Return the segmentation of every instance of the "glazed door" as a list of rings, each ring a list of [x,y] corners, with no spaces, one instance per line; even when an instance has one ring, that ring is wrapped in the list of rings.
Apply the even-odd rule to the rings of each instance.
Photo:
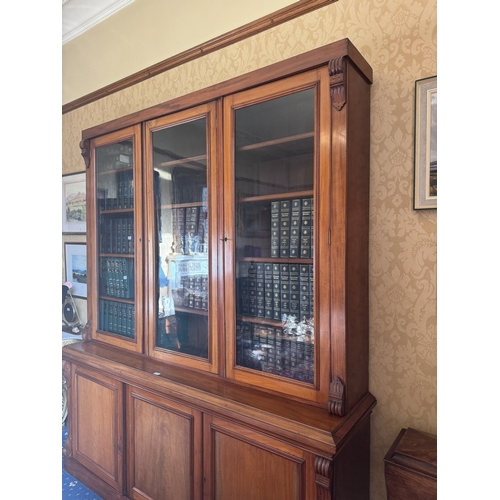
[[[225,228],[227,239],[225,250],[227,301],[227,375],[235,380],[302,398],[324,402],[327,390],[329,337],[327,315],[328,283],[320,278],[329,274],[328,244],[329,222],[328,213],[330,180],[329,161],[329,99],[326,72],[315,71],[228,97],[224,103],[225,135]]]
[[[217,373],[219,365],[218,357],[217,298],[219,268],[217,264],[218,253],[217,192],[215,105],[211,104],[164,117],[146,123],[146,138],[147,158],[146,163],[149,249],[148,280],[150,284],[147,289],[154,292],[148,299],[148,316],[149,354],[172,363]]]
[[[143,352],[142,323],[135,318],[142,318],[142,291],[140,286],[142,271],[142,255],[141,240],[142,222],[140,173],[141,169],[140,138],[140,126],[135,126],[93,140],[91,150],[91,163],[87,204],[91,207],[89,219],[91,226],[88,230],[88,234],[95,234],[95,238],[89,238],[87,255],[89,263],[88,286],[89,305],[92,319],[92,334],[95,339],[136,352]]]

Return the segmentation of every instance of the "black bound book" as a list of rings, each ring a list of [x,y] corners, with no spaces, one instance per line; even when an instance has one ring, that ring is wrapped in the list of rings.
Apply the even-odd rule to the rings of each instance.
[[[302,200],[301,228],[300,251],[300,257],[305,258],[311,258],[312,254],[312,229],[313,225],[312,212],[313,198],[307,198]]]
[[[281,302],[280,307],[280,316],[282,319],[283,315],[288,315],[290,312],[290,304],[289,300],[290,286],[290,264],[280,264],[280,298]]]
[[[312,265],[306,264],[302,264],[299,269],[299,284],[300,288],[299,297],[299,317],[300,321],[311,318],[311,286],[310,275],[312,272]]]
[[[281,265],[277,263],[272,263],[272,275],[273,309],[273,319],[277,320],[281,320],[281,290],[280,286],[281,282],[280,277],[281,269]]]
[[[293,258],[299,257],[300,245],[300,237],[302,205],[302,199],[293,199],[291,202],[291,210],[290,233],[290,251],[289,256]]]
[[[271,202],[271,257],[276,258],[280,256],[280,245],[279,247],[280,239],[280,214],[281,206],[279,201]]]
[[[282,200],[280,204],[280,257],[285,258],[290,257],[290,235],[291,213],[291,204],[290,200]]]
[[[133,208],[133,196],[132,185],[133,177],[131,171],[127,171],[122,173],[123,177],[123,208]]]
[[[296,293],[298,301],[298,295],[300,292],[299,284],[300,266],[297,264],[289,264],[289,291],[291,295]],[[290,313],[296,315],[298,318],[297,311],[298,308],[292,311],[292,304],[290,304]]]
[[[185,226],[186,222],[185,215],[185,208],[182,207],[172,208],[172,221],[173,245],[175,253],[184,253]]]
[[[117,219],[116,220],[116,247],[115,252],[118,253],[122,253],[122,247],[124,236],[123,222],[124,220],[123,218],[119,218]]]
[[[128,217],[127,222],[127,252],[125,253],[131,254],[135,253],[134,252],[134,248],[133,227],[133,219]]]
[[[255,262],[250,262],[248,269],[248,276],[249,298],[249,307],[248,314],[251,316],[257,316],[257,266]]]

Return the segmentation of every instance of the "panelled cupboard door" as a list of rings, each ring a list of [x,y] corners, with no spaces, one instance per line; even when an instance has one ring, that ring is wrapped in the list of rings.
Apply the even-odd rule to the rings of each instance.
[[[314,472],[314,458],[312,454],[243,426],[209,415],[204,415],[204,500],[301,500],[321,498],[317,496]]]
[[[184,405],[137,388],[127,386],[127,457],[128,497],[135,500],[201,500],[202,445],[202,417],[200,412]]]
[[[136,352],[143,352],[142,311],[142,290],[140,277],[142,272],[142,200],[140,184],[141,160],[141,144],[140,125],[137,125],[93,139],[90,143],[90,166],[87,177],[87,218],[88,222],[87,233],[96,237],[88,239],[87,245],[88,273],[87,279],[89,308],[91,320],[91,337],[102,342]]]
[[[74,366],[72,386],[72,404],[70,413],[72,433],[72,457],[101,479],[118,491],[122,491],[123,487],[123,387],[122,383],[92,370],[79,366]]]
[[[328,248],[330,221],[331,180],[330,153],[331,108],[328,70],[323,68],[231,95],[224,99],[224,197],[225,247],[226,375],[235,381],[323,404],[328,401],[330,335],[329,324],[329,288],[330,262]]]
[[[176,364],[215,373],[219,370],[218,349],[217,290],[220,268],[218,264],[218,204],[219,172],[217,168],[216,105],[211,103],[147,122],[145,126],[147,221],[148,247],[146,273],[148,296],[147,304],[148,352],[153,357]]]

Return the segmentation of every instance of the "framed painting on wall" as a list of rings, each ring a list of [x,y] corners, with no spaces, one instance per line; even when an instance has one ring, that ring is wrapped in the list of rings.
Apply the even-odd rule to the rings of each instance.
[[[416,80],[415,85],[415,165],[414,196],[414,209],[437,209],[437,76]]]
[[[87,273],[86,250],[86,243],[65,243],[65,254],[66,276],[66,280],[72,283],[71,293],[74,297],[87,298]]]
[[[86,232],[86,196],[85,173],[73,174],[62,176],[62,234],[77,234]]]

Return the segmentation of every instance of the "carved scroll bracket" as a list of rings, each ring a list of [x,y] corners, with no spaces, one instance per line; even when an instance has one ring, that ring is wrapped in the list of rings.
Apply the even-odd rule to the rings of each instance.
[[[70,436],[68,436],[65,441],[63,447],[62,453],[64,457],[69,458],[67,457],[72,457],[72,441]]]
[[[316,475],[315,476],[315,481],[317,485],[317,500],[329,500],[332,498],[331,491],[332,469],[332,460],[322,457],[316,457],[315,459],[314,466]]]
[[[66,381],[66,387],[69,388],[71,387],[71,363],[67,361],[63,360],[62,363],[62,374]]]
[[[345,66],[346,68],[345,60],[345,56],[333,59],[329,62],[328,69],[330,77],[330,81],[332,106],[339,111],[342,109],[346,102],[347,97],[346,94],[346,86],[345,81],[346,75]]]
[[[90,165],[90,142],[89,138],[84,140],[80,141],[79,146],[81,150],[81,154],[84,160],[87,169]]]
[[[334,381],[331,382],[329,390],[329,396],[328,409],[330,413],[339,416],[344,416],[345,409],[345,405],[344,398],[345,388],[343,383],[338,376]]]
[[[81,333],[83,341],[87,342],[90,341],[91,341],[91,321],[89,320],[86,324]]]

